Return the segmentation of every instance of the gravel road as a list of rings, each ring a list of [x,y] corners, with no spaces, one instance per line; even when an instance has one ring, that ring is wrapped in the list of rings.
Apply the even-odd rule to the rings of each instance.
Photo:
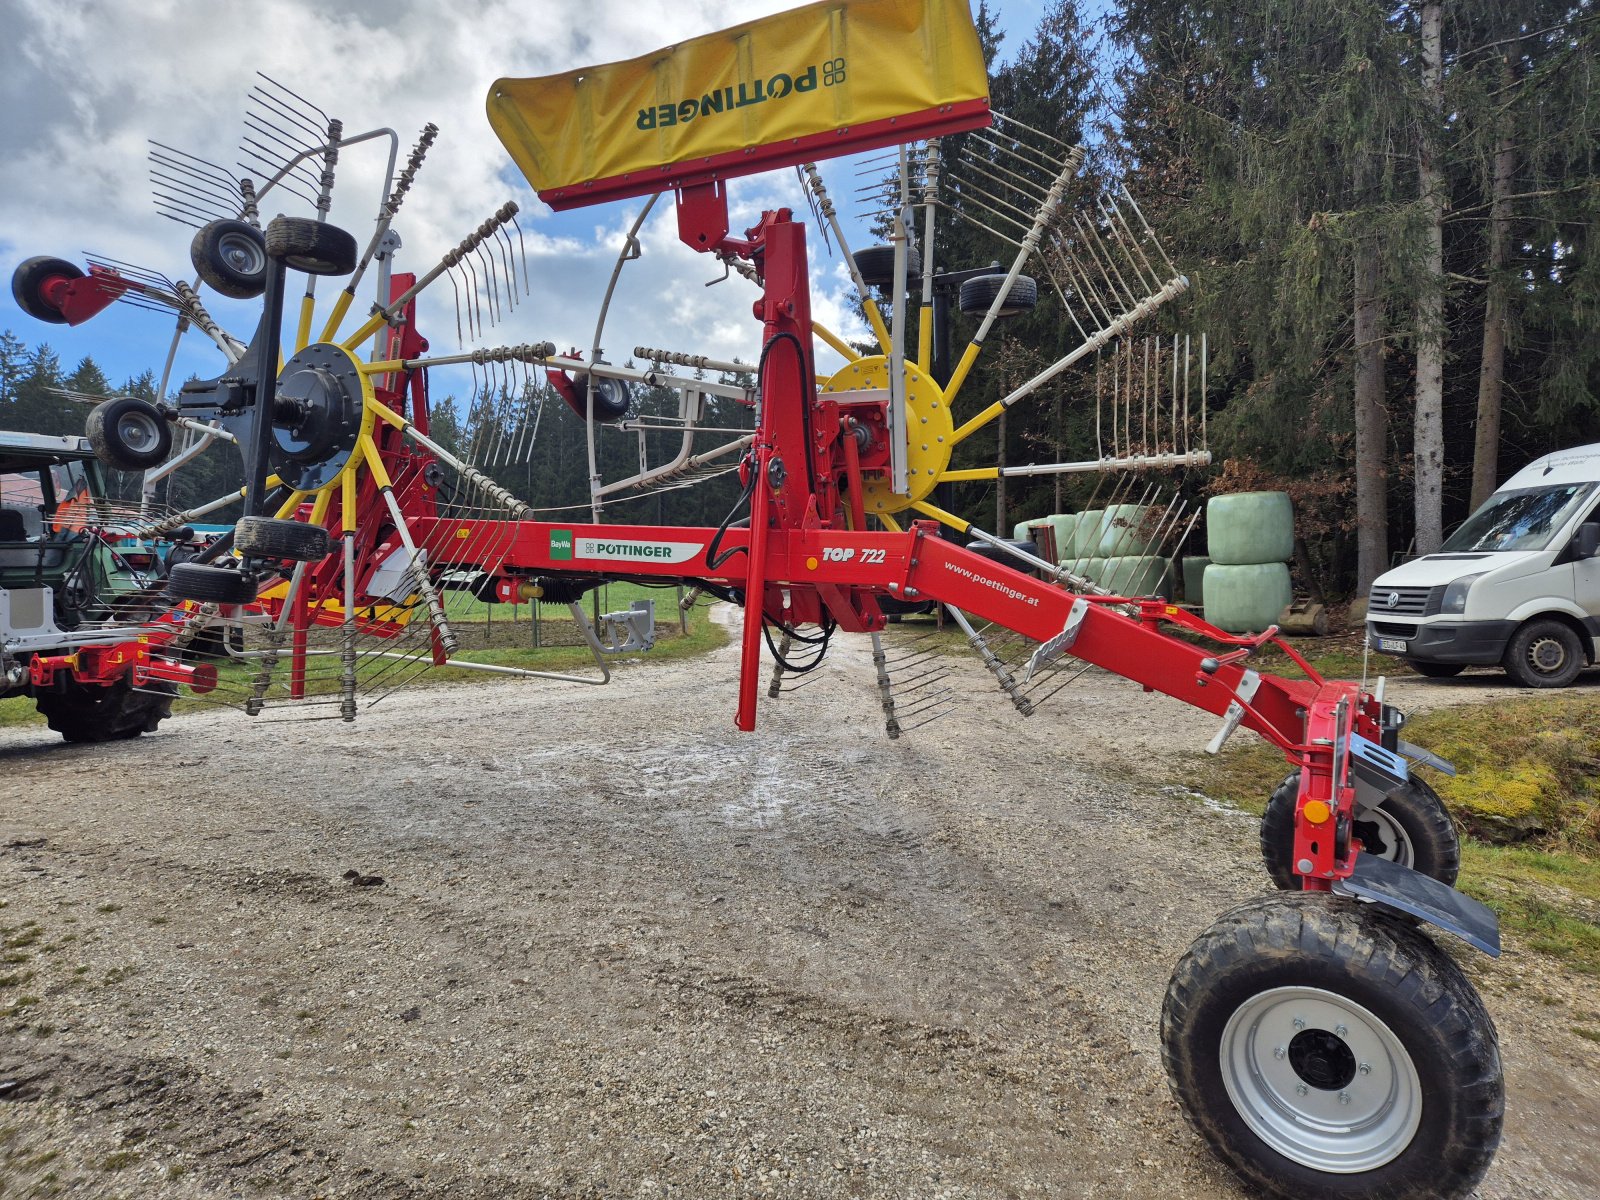
[[[608,688],[497,682],[401,693],[346,724],[187,714],[134,743],[70,748],[42,729],[0,730],[0,919],[10,948],[0,974],[0,1196],[278,1197],[1232,1197],[1240,1195],[1180,1119],[1161,1070],[1156,1021],[1168,973],[1186,946],[1223,908],[1265,890],[1252,821],[1175,787],[1214,719],[1095,671],[1026,722],[962,659],[962,709],[895,742],[883,736],[866,639],[846,639],[807,687],[763,703],[759,733],[733,731],[735,648],[701,661],[642,665]],[[1571,1032],[1600,1008],[1594,987],[1514,942],[1499,962],[1462,952],[1499,1026],[1509,1079],[1507,1137],[1482,1197],[1592,1199],[1600,1172],[1600,1047]]]

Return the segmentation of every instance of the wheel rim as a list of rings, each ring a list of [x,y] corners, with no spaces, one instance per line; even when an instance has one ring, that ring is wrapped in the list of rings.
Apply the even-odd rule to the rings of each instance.
[[[264,248],[253,239],[239,234],[230,234],[220,239],[217,246],[219,258],[232,270],[241,276],[252,277],[259,274],[265,269],[266,261]]]
[[[136,412],[130,412],[122,415],[117,424],[117,430],[120,438],[129,449],[137,453],[151,450],[159,443],[159,430],[155,422],[144,415]]]
[[[1363,852],[1414,869],[1416,858],[1413,842],[1405,829],[1380,805],[1364,813],[1354,824],[1354,832],[1363,844]]]
[[[1541,675],[1554,675],[1560,673],[1567,665],[1567,649],[1558,638],[1551,637],[1542,637],[1533,641],[1527,652],[1527,662],[1534,672]]]
[[[1288,987],[1264,991],[1243,1004],[1227,1022],[1220,1044],[1220,1065],[1228,1096],[1249,1128],[1275,1151],[1299,1164],[1323,1172],[1344,1174],[1373,1170],[1394,1159],[1412,1142],[1421,1121],[1422,1103],[1421,1083],[1411,1058],[1393,1031],[1371,1011],[1344,996],[1318,988]]]

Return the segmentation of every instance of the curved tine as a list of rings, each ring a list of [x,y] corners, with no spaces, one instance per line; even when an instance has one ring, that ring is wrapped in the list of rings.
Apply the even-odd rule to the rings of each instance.
[[[504,226],[500,225],[495,228],[493,238],[496,251],[500,254],[500,258],[507,284],[507,301],[510,311],[514,312],[516,307],[515,298],[515,274],[507,252],[510,245],[509,235],[505,233]]]
[[[518,238],[518,243],[521,253],[523,268],[523,281],[525,294],[531,295],[531,283],[528,270],[526,246],[520,226],[514,213],[511,218],[511,224],[517,230]]]
[[[498,289],[496,278],[497,272],[496,266],[492,260],[492,255],[486,258],[483,246],[481,242],[474,250],[474,254],[484,269],[485,276],[489,285],[489,292],[491,319],[491,324],[497,325],[501,320]]]
[[[265,81],[303,107],[315,113],[326,123],[329,119],[328,114],[315,104],[272,77],[258,70],[256,76]],[[253,90],[260,90],[257,84]]]
[[[464,350],[464,340],[462,336],[461,319],[461,303],[460,290],[453,271],[446,271],[445,275],[449,278],[453,289],[455,302],[456,325],[458,337],[458,350]]]
[[[469,284],[466,290],[468,303],[468,327],[469,337],[475,340],[482,336],[481,309],[477,313],[478,319],[476,329],[474,329],[474,312],[477,308],[477,283],[476,274],[471,265],[470,259],[466,256],[462,256],[457,262],[466,269],[469,279]]]

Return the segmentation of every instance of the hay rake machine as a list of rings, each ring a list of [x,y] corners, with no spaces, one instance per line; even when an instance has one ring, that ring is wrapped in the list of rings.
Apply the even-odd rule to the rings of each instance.
[[[829,0],[635,60],[545,78],[497,80],[488,97],[489,120],[544,202],[560,209],[648,195],[613,272],[606,307],[657,195],[673,196],[680,240],[755,284],[761,349],[753,364],[637,346],[638,368],[604,361],[601,320],[586,354],[544,341],[467,350],[487,326],[511,315],[533,283],[511,203],[500,208],[421,276],[391,270],[392,220],[436,132],[429,126],[397,178],[395,139],[367,249],[325,219],[339,155],[365,140],[268,80],[249,141],[264,186],[160,146],[158,204],[197,229],[191,250],[200,285],[263,303],[248,341],[223,332],[193,286],[101,261],[86,274],[59,260],[29,260],[13,282],[23,306],[46,319],[79,322],[118,299],[170,310],[215,342],[228,367],[157,407],[119,398],[91,422],[99,452],[122,467],[163,461],[174,426],[192,443],[234,442],[246,468],[241,492],[183,510],[145,507],[151,533],[243,503],[231,535],[170,574],[174,606],[141,654],[181,666],[186,642],[221,619],[250,633],[250,679],[231,700],[256,713],[278,698],[328,704],[352,718],[362,686],[375,695],[456,653],[451,605],[529,599],[568,605],[600,658],[578,599],[606,578],[692,586],[744,607],[736,725],[755,727],[766,643],[774,658],[769,697],[820,662],[835,633],[870,634],[891,735],[939,715],[953,692],[925,650],[881,641],[887,602],[944,604],[1021,712],[1094,665],[1218,715],[1216,747],[1243,726],[1280,748],[1292,770],[1262,820],[1262,851],[1280,892],[1226,914],[1197,940],[1174,972],[1161,1019],[1165,1064],[1182,1110],[1215,1152],[1245,1179],[1279,1197],[1464,1197],[1488,1169],[1499,1135],[1504,1095],[1494,1026],[1468,979],[1419,926],[1429,922],[1494,955],[1500,949],[1494,914],[1451,888],[1460,858],[1448,814],[1413,766],[1449,767],[1399,736],[1404,718],[1376,692],[1322,677],[1275,633],[1230,637],[1159,597],[1119,594],[1086,578],[1069,558],[977,528],[933,502],[939,483],[1016,473],[1139,472],[1204,464],[1203,351],[1198,385],[1187,344],[1131,340],[1136,325],[1187,287],[1129,194],[1078,199],[1079,151],[990,111],[981,56],[966,5],[942,0]],[[844,251],[846,232],[816,161],[886,151],[890,183],[865,189],[884,210],[890,244],[846,256],[877,348],[866,354],[812,318],[806,226],[783,207],[732,233],[728,179],[795,166],[815,219]],[[1006,410],[1100,357],[1101,456],[1090,462],[954,470],[951,451]],[[529,385],[538,374],[588,423],[590,495],[552,521],[496,479],[495,468],[524,459],[547,398]],[[1078,338],[1071,350],[973,413],[961,395],[1000,319],[1039,300],[1038,270]],[[740,502],[718,527],[606,523],[605,508],[626,496],[737,470]],[[1010,266],[940,274],[932,261],[934,222],[941,210],[981,222],[1016,248]],[[428,370],[463,363],[475,372],[464,443],[450,448],[430,431]],[[443,275],[455,288],[459,354],[433,354],[417,326],[417,296]],[[641,440],[638,472],[602,480],[595,441],[615,430]],[[957,360],[939,361],[952,298],[977,322]],[[631,389],[643,383],[677,396],[677,412],[630,418]],[[297,190],[317,215],[258,223],[261,200]],[[1302,679],[1254,670],[1250,656],[1269,643],[1283,648]],[[1106,505],[1150,509],[1154,484],[1121,480]],[[344,333],[364,271],[379,263],[376,303]],[[281,352],[290,275],[306,279],[296,334]],[[347,277],[315,337],[316,280]],[[1157,511],[1165,535],[1180,539],[1194,519],[1176,501]],[[644,430],[681,436],[663,462],[645,454]],[[819,345],[845,361],[819,377]],[[895,694],[894,667],[921,686]]]

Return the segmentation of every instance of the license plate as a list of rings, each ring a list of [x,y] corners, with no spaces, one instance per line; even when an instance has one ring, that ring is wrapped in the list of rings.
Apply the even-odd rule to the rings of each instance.
[[[1407,647],[1407,643],[1405,639],[1386,637],[1378,637],[1377,642],[1377,649],[1381,651],[1403,653]]]

